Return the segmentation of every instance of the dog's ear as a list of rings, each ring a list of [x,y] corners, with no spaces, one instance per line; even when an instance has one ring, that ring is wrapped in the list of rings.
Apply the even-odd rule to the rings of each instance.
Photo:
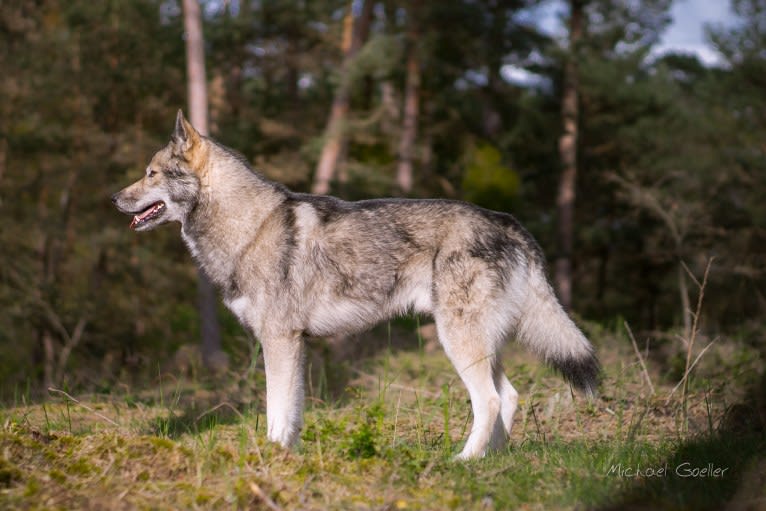
[[[172,139],[179,153],[186,153],[192,149],[200,140],[200,135],[192,125],[186,119],[181,109],[178,110],[174,131],[172,135]]]

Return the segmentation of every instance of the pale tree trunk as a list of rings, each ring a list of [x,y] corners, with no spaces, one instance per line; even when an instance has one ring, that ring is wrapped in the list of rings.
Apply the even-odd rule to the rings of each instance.
[[[324,194],[329,192],[331,182],[347,145],[344,130],[349,108],[349,101],[351,85],[350,81],[349,70],[353,58],[369,36],[370,23],[372,19],[374,0],[365,0],[358,20],[355,23],[352,7],[353,2],[349,3],[346,15],[344,19],[342,41],[343,61],[340,72],[340,78],[333,102],[325,131],[325,142],[316,169],[311,193]]]
[[[186,55],[188,87],[189,115],[192,125],[203,135],[207,136],[209,132],[207,88],[205,71],[204,44],[200,6],[197,0],[183,0],[184,25],[186,37]],[[225,369],[227,365],[227,359],[221,347],[221,338],[217,315],[217,299],[214,287],[202,270],[198,268],[198,308],[200,316],[201,336],[201,347],[203,362],[210,369],[217,371]]]
[[[413,163],[419,113],[420,106],[419,102],[420,84],[420,64],[418,56],[418,20],[419,0],[413,0],[410,5],[408,25],[408,50],[406,68],[406,79],[402,131],[398,151],[398,162],[396,180],[399,189],[405,194],[411,192],[413,183]]]
[[[393,83],[389,80],[384,80],[380,85],[383,114],[381,120],[381,129],[385,134],[390,135],[393,140],[394,134],[397,132],[400,118],[400,105],[396,97],[397,95]]]
[[[192,125],[203,135],[209,135],[207,90],[204,53],[204,42],[202,30],[201,11],[198,0],[183,0],[184,24],[186,39],[186,54],[189,109],[189,115]]]
[[[578,106],[578,88],[577,49],[582,35],[583,7],[583,0],[570,0],[571,13],[569,24],[569,54],[565,65],[562,104],[562,114],[563,132],[559,141],[559,152],[562,166],[557,199],[558,224],[557,229],[558,254],[555,266],[555,283],[559,297],[564,308],[570,310],[572,303],[572,260],[574,233],[574,212],[577,166]]]

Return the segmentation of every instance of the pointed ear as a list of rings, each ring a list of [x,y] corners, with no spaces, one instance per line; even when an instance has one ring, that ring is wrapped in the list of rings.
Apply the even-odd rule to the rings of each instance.
[[[192,149],[200,140],[200,135],[191,124],[186,119],[181,109],[179,109],[177,115],[174,131],[172,135],[172,139],[179,151],[185,153]]]

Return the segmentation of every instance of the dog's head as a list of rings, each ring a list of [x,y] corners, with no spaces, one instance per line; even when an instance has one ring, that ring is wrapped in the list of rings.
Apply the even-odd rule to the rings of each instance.
[[[146,169],[143,177],[135,183],[114,194],[111,198],[118,210],[133,217],[130,227],[137,231],[151,230],[159,225],[174,221],[183,223],[189,213],[197,204],[200,188],[200,179],[206,155],[206,141],[184,117],[179,109],[175,125],[175,129],[167,146],[157,152]]]

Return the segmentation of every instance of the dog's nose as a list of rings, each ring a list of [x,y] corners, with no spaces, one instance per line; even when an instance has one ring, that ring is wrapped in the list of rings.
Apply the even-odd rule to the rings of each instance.
[[[118,199],[118,193],[111,194],[111,202],[114,204],[116,204]]]

